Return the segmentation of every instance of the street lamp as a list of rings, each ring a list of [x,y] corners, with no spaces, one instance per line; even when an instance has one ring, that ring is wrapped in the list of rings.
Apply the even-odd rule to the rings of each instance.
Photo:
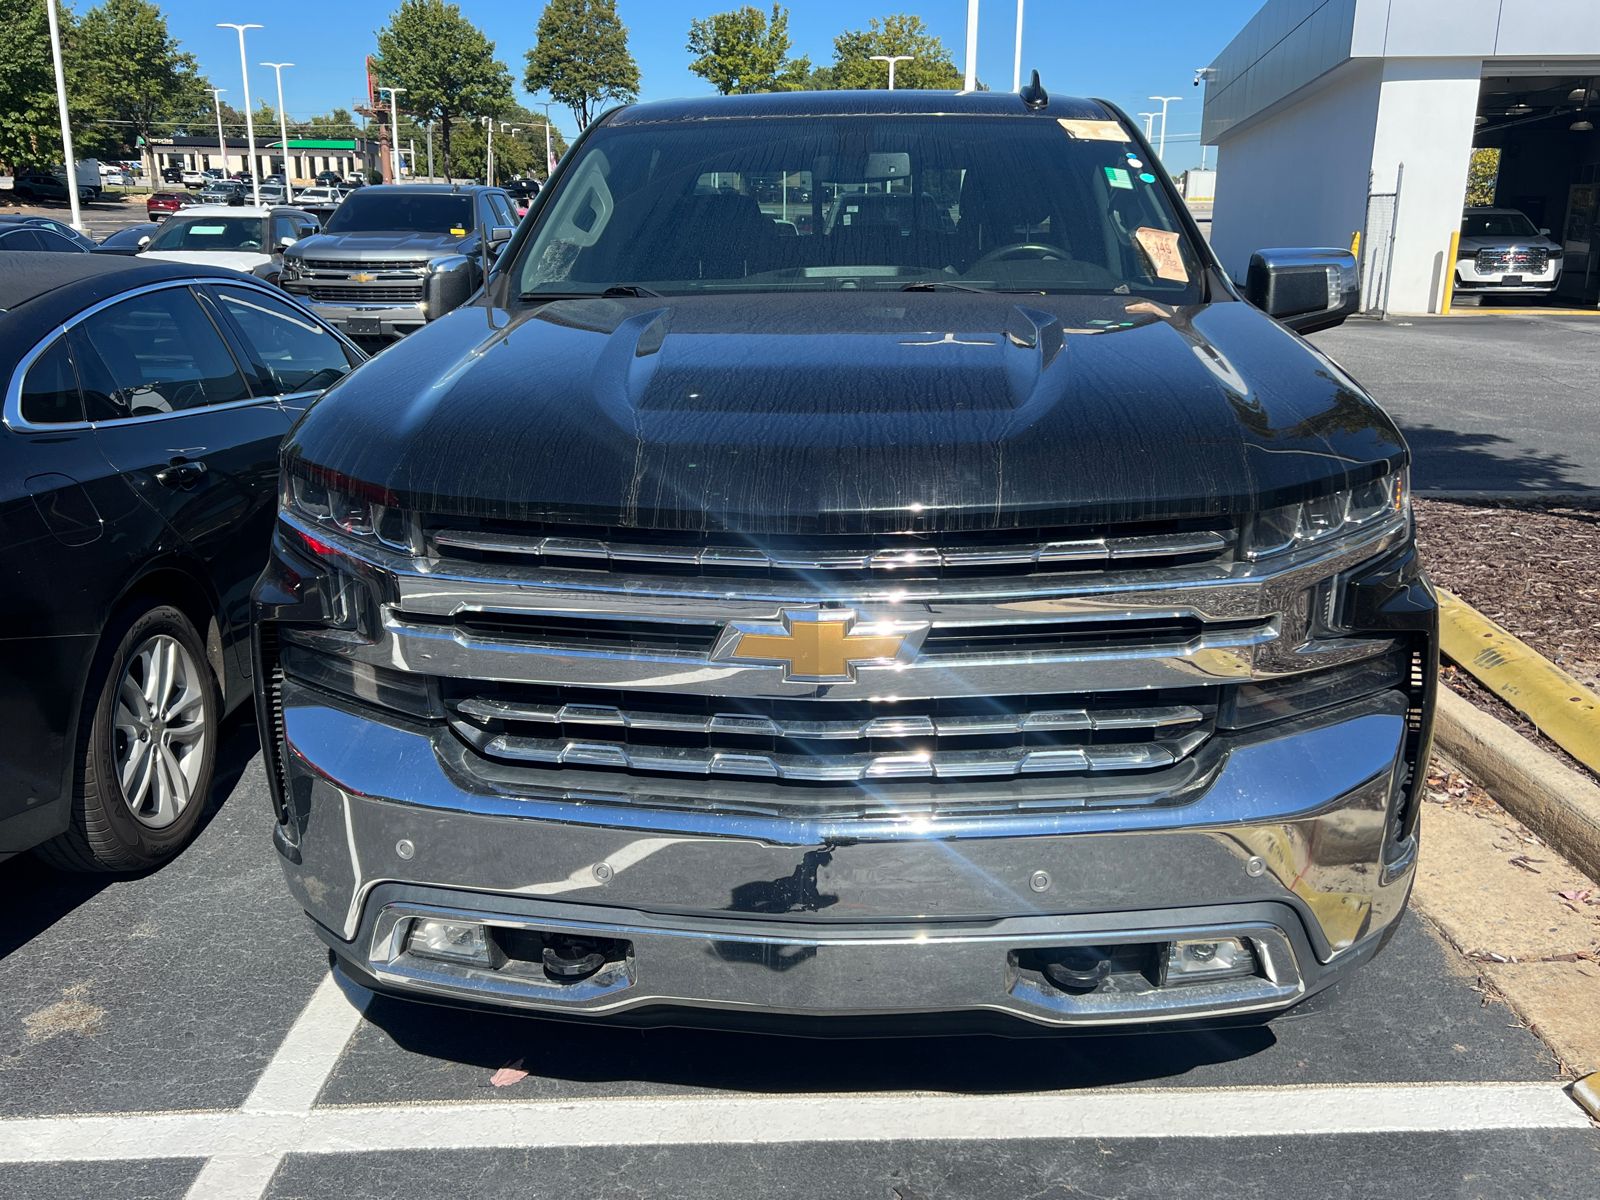
[[[1162,106],[1160,112],[1161,126],[1158,149],[1158,158],[1164,161],[1166,132],[1167,126],[1167,110],[1170,102],[1180,101],[1184,98],[1180,96],[1151,96],[1150,99],[1160,102]]]
[[[292,203],[292,173],[289,163],[289,144],[283,98],[281,70],[296,65],[292,63],[280,63],[264,62],[258,65],[274,68],[276,74],[278,107],[284,171],[284,203]]]
[[[545,116],[545,137],[546,145],[545,178],[547,183],[553,168],[553,158],[549,110],[554,102],[543,102],[536,105],[544,110]]]
[[[485,183],[493,187],[494,179],[493,154],[493,136],[495,124],[495,119],[491,117],[485,117],[481,119],[487,129],[486,140],[485,165]]]
[[[1024,9],[1024,0],[1017,0],[1016,10],[1013,85],[1013,92],[1020,92]]]
[[[259,207],[260,203],[258,166],[256,162],[256,153],[248,78],[248,71],[245,41],[245,32],[250,29],[262,29],[260,24],[217,23],[217,27],[235,29],[238,35],[244,94],[244,108],[246,120],[247,142],[249,157],[249,171],[252,187],[253,203]]]
[[[871,55],[870,60],[883,62],[888,65],[888,90],[895,90],[895,75],[897,63],[901,61],[910,61],[915,57],[911,55]]]
[[[979,13],[979,0],[968,0],[966,33],[965,64],[963,91],[969,93],[977,89],[977,64]]]
[[[393,181],[398,184],[402,178],[400,145],[398,135],[398,96],[409,89],[396,87],[381,87],[377,90],[390,93],[390,104],[392,139],[392,159]]]
[[[82,232],[81,214],[74,153],[68,111],[57,7],[56,0],[47,0],[46,4],[60,122],[64,151],[66,184],[68,191],[72,226]]]
[[[1136,114],[1144,120],[1144,131],[1147,141],[1153,136],[1153,127],[1152,123],[1154,118],[1157,114],[1153,111]]]

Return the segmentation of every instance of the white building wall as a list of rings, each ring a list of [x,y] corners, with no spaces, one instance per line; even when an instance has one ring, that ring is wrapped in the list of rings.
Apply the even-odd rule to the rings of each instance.
[[[1469,59],[1385,59],[1370,161],[1375,191],[1392,190],[1400,163],[1405,165],[1396,225],[1395,252],[1388,289],[1387,309],[1400,313],[1436,312],[1440,308],[1451,232],[1459,228],[1470,160],[1483,60]]]
[[[1328,82],[1274,119],[1236,131],[1219,145],[1216,194],[1211,241],[1229,275],[1244,280],[1251,252],[1264,247],[1302,246],[1347,247],[1364,220],[1382,82],[1381,68],[1375,64],[1351,64],[1326,78]]]

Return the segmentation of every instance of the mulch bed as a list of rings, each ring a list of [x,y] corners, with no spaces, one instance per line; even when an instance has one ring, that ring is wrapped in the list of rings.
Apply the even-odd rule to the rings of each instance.
[[[1418,538],[1424,565],[1434,583],[1448,589],[1564,669],[1586,687],[1600,691],[1600,499],[1589,502],[1531,500],[1490,504],[1469,504],[1438,500],[1416,500]],[[1442,674],[1444,684],[1592,779],[1597,777],[1540,734],[1532,722],[1477,683],[1466,671],[1447,664]]]

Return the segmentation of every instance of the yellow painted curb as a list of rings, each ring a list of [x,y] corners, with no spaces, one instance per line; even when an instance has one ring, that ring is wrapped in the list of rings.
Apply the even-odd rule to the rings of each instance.
[[[1571,1088],[1571,1096],[1593,1119],[1600,1120],[1600,1072],[1595,1072],[1577,1081]]]
[[[1439,589],[1441,604],[1441,649],[1445,655],[1534,723],[1541,732],[1590,769],[1600,772],[1600,698],[1543,656],[1447,590]]]

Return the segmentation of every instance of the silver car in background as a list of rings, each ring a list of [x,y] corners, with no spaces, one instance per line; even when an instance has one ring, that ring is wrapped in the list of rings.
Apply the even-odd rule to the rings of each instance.
[[[1536,228],[1526,215],[1512,208],[1468,207],[1464,212],[1456,268],[1455,288],[1458,295],[1487,294],[1545,295],[1553,294],[1559,285],[1563,260],[1563,248],[1549,236],[1549,230]]]

